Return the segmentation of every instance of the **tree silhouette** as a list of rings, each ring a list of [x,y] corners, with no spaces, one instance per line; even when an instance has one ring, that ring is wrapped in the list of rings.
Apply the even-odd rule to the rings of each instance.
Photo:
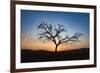
[[[73,34],[75,35],[69,36],[67,35],[67,31],[64,27],[63,25],[59,24],[56,25],[58,26],[54,26],[50,24],[46,23],[48,22],[43,22],[41,23],[40,24],[38,27],[39,30],[41,30],[39,34],[37,35],[39,35],[39,39],[49,40],[53,42],[55,45],[55,52],[57,52],[57,49],[59,45],[64,43],[68,44],[70,42],[79,42],[79,37],[84,34],[78,33],[80,32]],[[66,33],[65,36],[60,35],[65,32]]]

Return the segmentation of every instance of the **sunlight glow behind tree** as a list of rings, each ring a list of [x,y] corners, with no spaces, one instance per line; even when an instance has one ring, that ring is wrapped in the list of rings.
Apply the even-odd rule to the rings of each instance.
[[[75,33],[71,36],[67,35],[67,31],[64,27],[63,25],[59,24],[56,25],[58,26],[54,26],[50,24],[47,23],[47,22],[43,22],[39,24],[41,25],[38,26],[38,28],[40,31],[38,32],[41,32],[37,35],[40,36],[37,38],[41,39],[51,41],[55,44],[55,54],[57,51],[57,47],[58,49],[59,45],[66,43],[65,44],[71,43],[80,42],[79,37],[83,35],[84,34],[82,34],[78,32]],[[64,37],[63,35],[62,37],[61,33],[65,33]]]

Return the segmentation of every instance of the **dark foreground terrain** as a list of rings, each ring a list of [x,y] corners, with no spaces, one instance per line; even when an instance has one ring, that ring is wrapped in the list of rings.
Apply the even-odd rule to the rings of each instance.
[[[82,60],[89,59],[89,49],[88,48],[84,48],[82,49],[74,50],[66,51],[56,52],[58,53],[48,51],[38,50],[40,51],[35,51],[22,49],[21,52],[21,62],[24,62],[22,63],[27,62],[40,62],[53,61],[58,61],[71,60]]]

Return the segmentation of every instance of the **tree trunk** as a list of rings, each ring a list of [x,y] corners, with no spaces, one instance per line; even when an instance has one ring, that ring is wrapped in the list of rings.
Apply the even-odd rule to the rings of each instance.
[[[57,53],[57,51],[58,45],[56,45],[55,49],[55,53]]]

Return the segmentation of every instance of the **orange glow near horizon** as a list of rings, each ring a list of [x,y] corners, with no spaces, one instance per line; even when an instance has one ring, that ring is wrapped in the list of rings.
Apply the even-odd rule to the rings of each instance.
[[[80,42],[75,43],[71,44],[60,44],[57,49],[57,51],[62,51],[75,49],[88,48],[89,48],[89,44],[90,30],[89,32],[90,28],[90,13],[78,12],[73,12],[67,11],[69,12],[61,11],[48,11],[48,9],[46,10],[28,10],[22,9],[21,12],[21,38],[20,36],[21,40],[21,49],[38,50],[55,51],[55,44],[51,41],[46,41],[46,37],[42,39],[46,42],[41,41],[43,40],[38,39],[40,35],[39,34],[45,33],[45,30],[41,29],[38,28],[40,24],[46,23],[51,29],[50,24],[52,27],[52,32],[50,28],[51,33],[54,33],[51,35],[55,36],[56,34],[56,32],[57,30],[55,29],[63,29],[68,31],[64,31],[64,32],[61,30],[62,31],[59,35],[61,36],[61,39],[65,38],[67,34],[70,38],[76,34],[74,33],[79,33],[84,35],[79,37]],[[64,28],[59,28],[58,24],[62,24],[60,25]],[[57,41],[57,43],[59,39],[56,38],[56,37],[55,38]],[[49,34],[45,35],[46,36]]]
[[[52,42],[51,41],[45,42],[34,39],[35,40],[27,39],[22,39],[21,44],[21,49],[25,49],[34,50],[42,50],[51,51],[55,51],[55,44]],[[70,44],[61,44],[58,46],[57,51],[71,50],[74,49],[87,48],[89,48],[89,42],[85,37],[81,42]]]

